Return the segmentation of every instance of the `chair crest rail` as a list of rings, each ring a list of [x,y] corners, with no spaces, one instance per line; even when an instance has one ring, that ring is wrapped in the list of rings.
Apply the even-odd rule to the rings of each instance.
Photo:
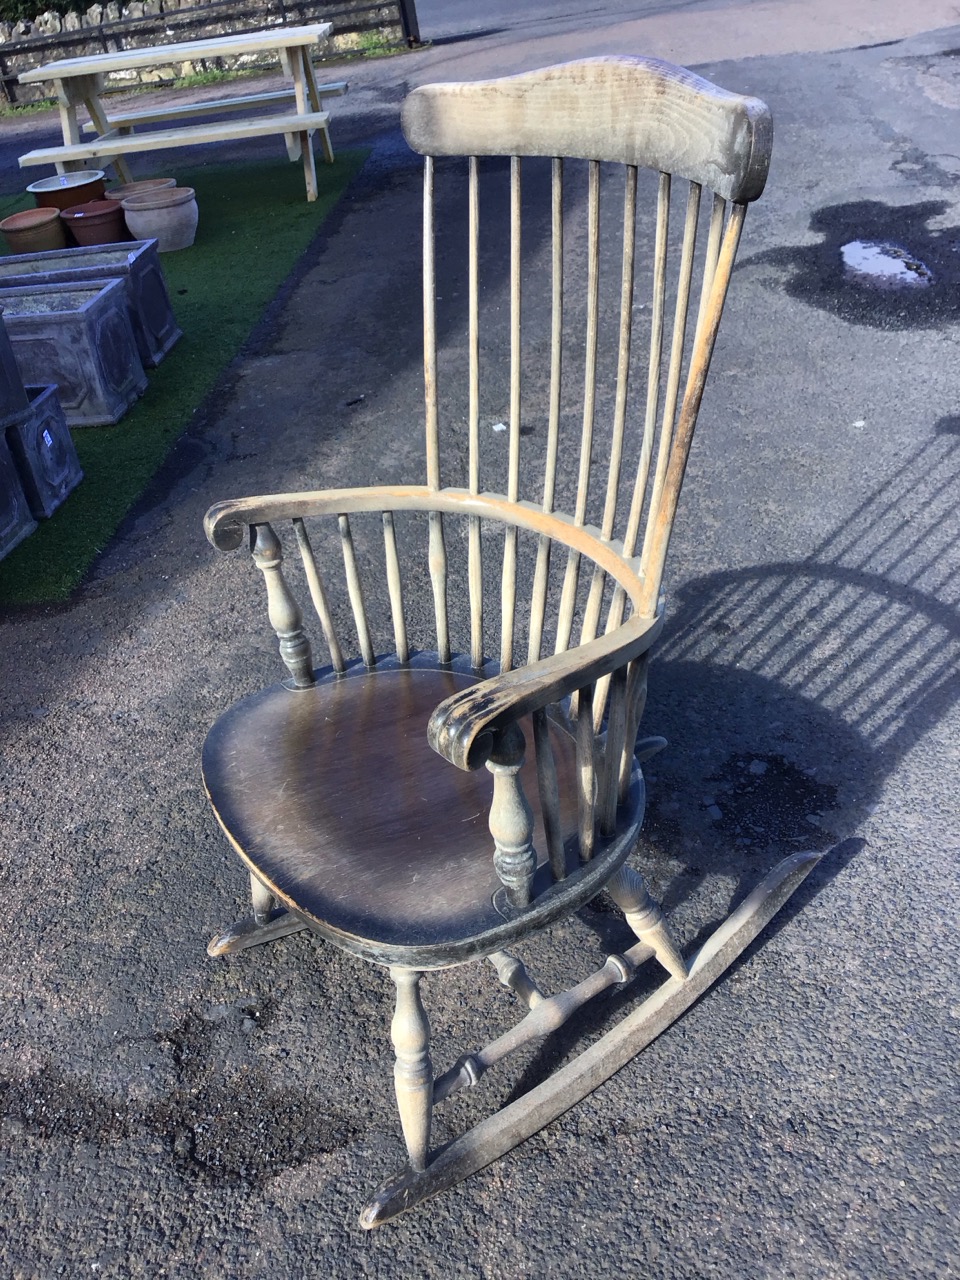
[[[622,55],[587,59],[490,81],[420,86],[406,97],[402,112],[403,131],[412,148],[425,155],[540,156],[605,160],[662,171],[704,185],[730,201],[755,201],[763,192],[769,165],[772,134],[771,113],[762,101],[723,90],[691,72],[653,58]]]

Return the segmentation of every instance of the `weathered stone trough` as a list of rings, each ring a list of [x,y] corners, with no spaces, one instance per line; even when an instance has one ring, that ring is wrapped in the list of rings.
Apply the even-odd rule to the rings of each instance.
[[[123,280],[130,319],[142,363],[147,368],[156,367],[182,334],[172,310],[155,239],[129,243],[89,246],[0,258],[0,289],[37,287],[42,284],[93,283],[119,278]]]
[[[56,384],[67,423],[71,426],[109,425],[117,422],[148,385],[128,315],[125,284],[118,278],[98,284],[50,284],[14,289],[0,289],[0,307],[24,383],[36,385]]]
[[[0,308],[0,429],[16,416],[26,411],[29,406],[29,402],[11,344],[2,319],[2,308]]]
[[[28,502],[20,481],[16,466],[4,437],[0,434],[0,560],[11,551],[36,528],[36,523],[31,514]]]
[[[30,403],[28,410],[5,429],[6,441],[15,462],[31,514],[35,518],[51,516],[83,477],[77,453],[59,401],[56,385],[26,387]]]

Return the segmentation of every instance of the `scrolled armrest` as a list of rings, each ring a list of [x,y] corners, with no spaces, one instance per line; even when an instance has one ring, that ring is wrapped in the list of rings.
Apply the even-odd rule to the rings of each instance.
[[[662,627],[662,615],[652,618],[633,618],[608,634],[568,651],[489,679],[453,695],[438,706],[431,717],[427,730],[430,746],[451,763],[466,771],[476,770],[485,763],[493,747],[494,735],[526,714],[544,707],[595,681],[645,652],[655,640]]]

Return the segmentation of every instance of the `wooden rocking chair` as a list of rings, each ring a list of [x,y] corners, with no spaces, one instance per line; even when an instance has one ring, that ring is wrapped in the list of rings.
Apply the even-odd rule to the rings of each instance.
[[[233,706],[211,730],[204,749],[203,777],[218,820],[251,874],[253,915],[213,940],[209,953],[218,956],[307,928],[361,958],[388,967],[397,991],[393,1030],[396,1095],[410,1164],[365,1207],[360,1222],[370,1228],[488,1164],[584,1097],[682,1014],[751,942],[815,864],[816,853],[781,862],[692,957],[683,958],[630,858],[645,811],[641,760],[665,744],[662,739],[636,740],[646,694],[648,654],[661,628],[661,577],[694,428],[748,202],[761,195],[769,162],[772,120],[764,103],[723,91],[683,69],[636,56],[585,60],[490,82],[426,85],[407,97],[402,122],[410,146],[425,156],[424,233],[426,484],[275,495],[218,503],[205,518],[214,547],[234,551],[248,536],[289,677]],[[654,955],[669,976],[656,992],[571,1063],[443,1149],[430,1150],[432,1108],[522,1045],[553,1031],[589,999],[631,978]],[[500,494],[482,487],[481,461],[498,441],[481,424],[480,168],[477,156],[509,157],[509,256],[505,338],[509,409]],[[466,345],[463,408],[447,462],[441,452],[440,413],[435,268],[435,167],[435,157],[466,156]],[[435,1076],[420,974],[485,957],[529,1010],[515,1028]],[[547,997],[507,947],[580,908],[604,889],[624,914],[638,941],[567,991]],[[551,191],[542,347],[550,350],[543,413],[523,413],[547,429],[527,449],[521,424],[521,156],[535,158]],[[617,304],[610,312],[600,306],[601,192],[614,165],[623,173],[623,212],[615,238]],[[283,564],[279,522],[287,522],[330,657],[318,671]],[[322,516],[342,558],[359,657],[350,660],[335,596],[321,573]],[[563,240],[568,187],[585,177],[586,233],[575,243]],[[493,578],[499,583],[499,662],[487,659],[484,600]],[[653,245],[649,292],[635,301],[636,244],[648,231]],[[615,373],[607,402],[598,384],[603,327],[611,328]],[[586,300],[563,303],[575,253],[585,262]],[[380,600],[393,653],[377,657],[371,604]],[[671,190],[680,178],[687,196],[680,235],[669,233]],[[639,332],[650,357],[633,405],[630,372]],[[652,216],[638,220],[638,170],[651,170]],[[594,493],[601,409],[611,424]],[[538,474],[522,480],[521,453],[539,449]],[[577,412],[564,409],[569,365],[573,365]],[[554,509],[569,473],[573,514]],[[383,551],[357,531],[369,512]],[[419,583],[429,604],[417,615],[409,596]],[[577,444],[564,449],[562,427],[574,417]],[[570,331],[580,317],[585,335],[574,349]],[[411,634],[426,613],[430,637]],[[503,162],[492,161],[491,182],[502,179]],[[459,655],[450,634],[458,627],[465,639]],[[460,488],[448,483],[461,464]]]

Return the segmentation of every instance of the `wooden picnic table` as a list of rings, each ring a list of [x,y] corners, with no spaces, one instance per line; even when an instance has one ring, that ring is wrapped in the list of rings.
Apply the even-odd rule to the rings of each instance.
[[[130,49],[48,63],[19,75],[20,83],[53,82],[59,106],[63,145],[33,150],[19,157],[20,167],[53,163],[59,173],[93,160],[113,164],[122,182],[132,180],[123,156],[129,153],[281,133],[286,136],[291,160],[302,158],[308,201],[317,199],[317,186],[311,134],[319,130],[327,162],[333,162],[327,114],[322,108],[322,97],[345,90],[345,84],[317,85],[310,53],[329,36],[333,25],[327,22],[295,27],[281,27],[145,48]],[[292,90],[193,104],[181,104],[118,116],[108,116],[102,98],[105,77],[111,72],[269,51],[278,50],[284,71],[292,80]],[[179,123],[186,118],[228,111],[242,112],[241,118],[190,124]],[[82,105],[89,114],[95,137],[83,142],[77,112]],[[167,124],[163,129],[138,133],[139,124]],[[286,104],[294,109],[265,114],[263,108]]]

